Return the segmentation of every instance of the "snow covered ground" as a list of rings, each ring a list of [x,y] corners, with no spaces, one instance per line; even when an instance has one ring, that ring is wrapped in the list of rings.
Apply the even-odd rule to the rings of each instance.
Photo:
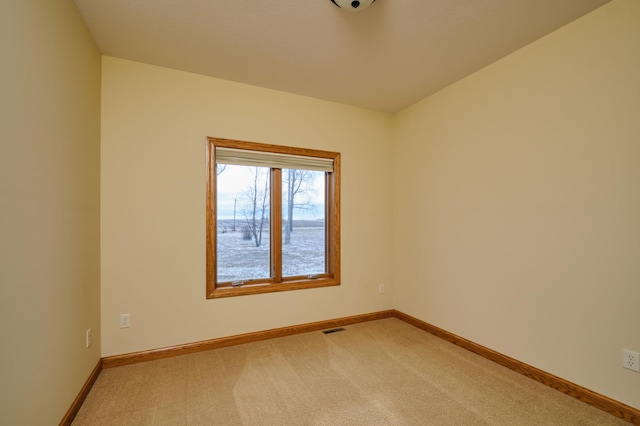
[[[263,278],[268,278],[270,274],[270,259],[269,250],[270,246],[268,225],[263,232],[262,243],[260,247],[256,247],[254,240],[244,240],[242,231],[243,221],[236,221],[236,231],[232,232],[232,221],[219,221],[219,227],[217,237],[218,250],[217,269],[218,282],[223,282]],[[283,245],[283,276],[290,276],[320,274],[325,272],[325,230],[323,221],[294,221],[294,229],[291,234],[291,243]]]

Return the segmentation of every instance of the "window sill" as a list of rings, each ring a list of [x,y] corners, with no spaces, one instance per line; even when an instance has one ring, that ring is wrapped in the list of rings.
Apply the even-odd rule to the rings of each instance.
[[[298,281],[292,281],[275,284],[247,284],[236,287],[223,287],[214,289],[211,293],[207,294],[207,299],[212,299],[257,294],[285,291],[336,286],[340,285],[340,281],[332,278],[320,279]]]

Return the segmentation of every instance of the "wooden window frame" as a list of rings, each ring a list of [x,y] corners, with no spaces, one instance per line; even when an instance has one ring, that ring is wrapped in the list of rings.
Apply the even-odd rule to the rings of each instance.
[[[206,147],[206,176],[207,180],[206,203],[206,295],[207,299],[323,287],[340,285],[340,153],[310,149],[208,137]],[[216,181],[216,147],[229,148],[310,157],[328,158],[333,160],[333,172],[325,172],[325,258],[326,272],[310,278],[306,276],[282,277],[282,234],[281,169],[272,168],[270,175],[271,181],[270,226],[271,277],[252,281],[239,286],[233,286],[228,283],[218,283],[216,257],[217,245],[216,196],[217,192]]]

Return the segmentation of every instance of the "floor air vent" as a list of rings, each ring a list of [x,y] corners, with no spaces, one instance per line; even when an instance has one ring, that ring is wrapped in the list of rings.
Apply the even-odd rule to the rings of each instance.
[[[332,329],[323,331],[324,334],[329,334],[337,332],[345,331],[345,328],[335,328],[337,329]]]

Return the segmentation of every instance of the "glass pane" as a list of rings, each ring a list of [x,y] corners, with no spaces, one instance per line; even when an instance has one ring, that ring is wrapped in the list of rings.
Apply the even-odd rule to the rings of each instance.
[[[262,167],[227,165],[217,165],[217,206],[216,211],[217,233],[217,282],[246,281],[253,279],[270,277],[270,262],[269,203],[270,199],[269,176],[270,169]]]
[[[282,169],[282,267],[283,277],[292,276],[305,276],[321,274],[326,272],[325,257],[325,172],[290,169]]]

